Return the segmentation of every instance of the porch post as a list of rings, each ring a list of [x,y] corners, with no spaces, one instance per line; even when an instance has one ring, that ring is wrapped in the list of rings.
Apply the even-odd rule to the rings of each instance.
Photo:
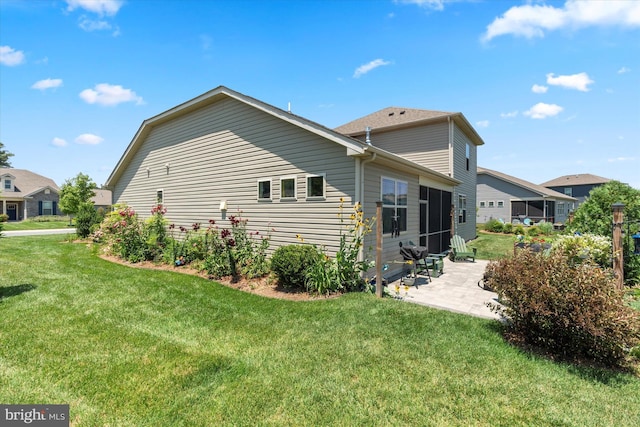
[[[2,214],[6,214],[6,201],[4,198],[2,201]]]
[[[624,281],[623,260],[623,240],[622,233],[624,221],[624,204],[620,203],[614,203],[612,206],[613,215],[612,234],[613,269],[616,280],[616,285],[618,289],[622,289]]]

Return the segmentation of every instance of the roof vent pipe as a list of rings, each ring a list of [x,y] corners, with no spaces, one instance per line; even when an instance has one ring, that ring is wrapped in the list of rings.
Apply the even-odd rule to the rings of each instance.
[[[365,128],[366,132],[366,138],[365,140],[366,144],[371,145],[370,135],[371,129],[372,128],[368,126]]]

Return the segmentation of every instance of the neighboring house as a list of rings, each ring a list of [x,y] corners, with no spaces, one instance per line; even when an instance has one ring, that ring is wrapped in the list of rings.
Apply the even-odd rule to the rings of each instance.
[[[566,223],[570,208],[575,203],[576,199],[572,197],[506,174],[478,166],[477,171],[478,180],[477,191],[478,202],[477,209],[478,223],[485,223],[491,219],[495,219],[513,223],[524,222],[528,220],[534,223],[544,221],[554,223]]]
[[[143,217],[149,217],[151,208],[158,202],[166,206],[168,223],[189,227],[194,223],[206,224],[212,218],[219,227],[229,227],[229,215],[240,215],[248,220],[247,230],[271,235],[271,249],[286,244],[298,243],[297,233],[307,242],[325,247],[332,254],[339,248],[341,223],[337,215],[343,200],[346,219],[356,203],[361,202],[365,217],[376,216],[376,201],[384,201],[383,219],[384,237],[383,258],[385,262],[400,259],[398,242],[418,241],[422,231],[420,219],[430,212],[429,223],[447,226],[452,195],[460,180],[384,149],[375,144],[371,145],[227,88],[221,86],[143,122],[106,182],[106,187],[113,191],[113,203],[127,203]],[[429,249],[435,252],[448,248],[439,237]],[[365,249],[375,246],[375,232],[365,238]],[[432,197],[429,206],[423,200]]]
[[[58,210],[57,206],[59,199],[59,189],[53,180],[27,170],[10,168],[0,168],[0,213],[8,215],[10,221],[19,221],[42,215],[58,215]]]
[[[95,196],[90,199],[96,209],[103,209],[107,212],[111,211],[112,199],[112,193],[110,190],[102,189],[97,189],[93,191],[95,192]]]
[[[428,241],[429,248],[438,247],[443,250],[449,248],[450,230],[467,240],[476,238],[476,218],[474,214],[476,203],[476,185],[477,147],[485,143],[461,112],[456,113],[395,107],[388,107],[334,129],[339,132],[363,141],[369,138],[373,145],[401,156],[414,162],[460,181],[453,191],[446,187],[420,181],[420,244],[424,245]]]
[[[572,210],[578,207],[586,198],[591,190],[612,180],[591,174],[590,174],[576,174],[572,175],[567,175],[542,183],[541,185],[555,191],[559,192],[577,199],[576,205],[571,207]]]

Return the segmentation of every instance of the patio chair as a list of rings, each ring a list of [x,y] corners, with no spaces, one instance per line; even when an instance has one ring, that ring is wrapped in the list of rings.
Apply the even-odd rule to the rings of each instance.
[[[466,260],[471,259],[472,262],[475,262],[475,259],[477,250],[476,248],[468,249],[465,242],[463,238],[458,235],[454,235],[451,239],[451,246],[453,257],[453,262],[460,260]]]

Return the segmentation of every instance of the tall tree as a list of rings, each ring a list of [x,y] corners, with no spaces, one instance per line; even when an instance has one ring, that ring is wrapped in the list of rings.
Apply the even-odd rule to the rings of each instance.
[[[14,154],[4,149],[4,145],[1,141],[0,144],[0,167],[11,167],[11,165],[9,159],[10,157],[14,156]]]
[[[61,187],[59,205],[60,209],[67,214],[74,215],[78,213],[82,204],[89,203],[91,198],[95,196],[95,190],[97,186],[89,176],[79,172],[78,175],[71,179],[67,179]]]

